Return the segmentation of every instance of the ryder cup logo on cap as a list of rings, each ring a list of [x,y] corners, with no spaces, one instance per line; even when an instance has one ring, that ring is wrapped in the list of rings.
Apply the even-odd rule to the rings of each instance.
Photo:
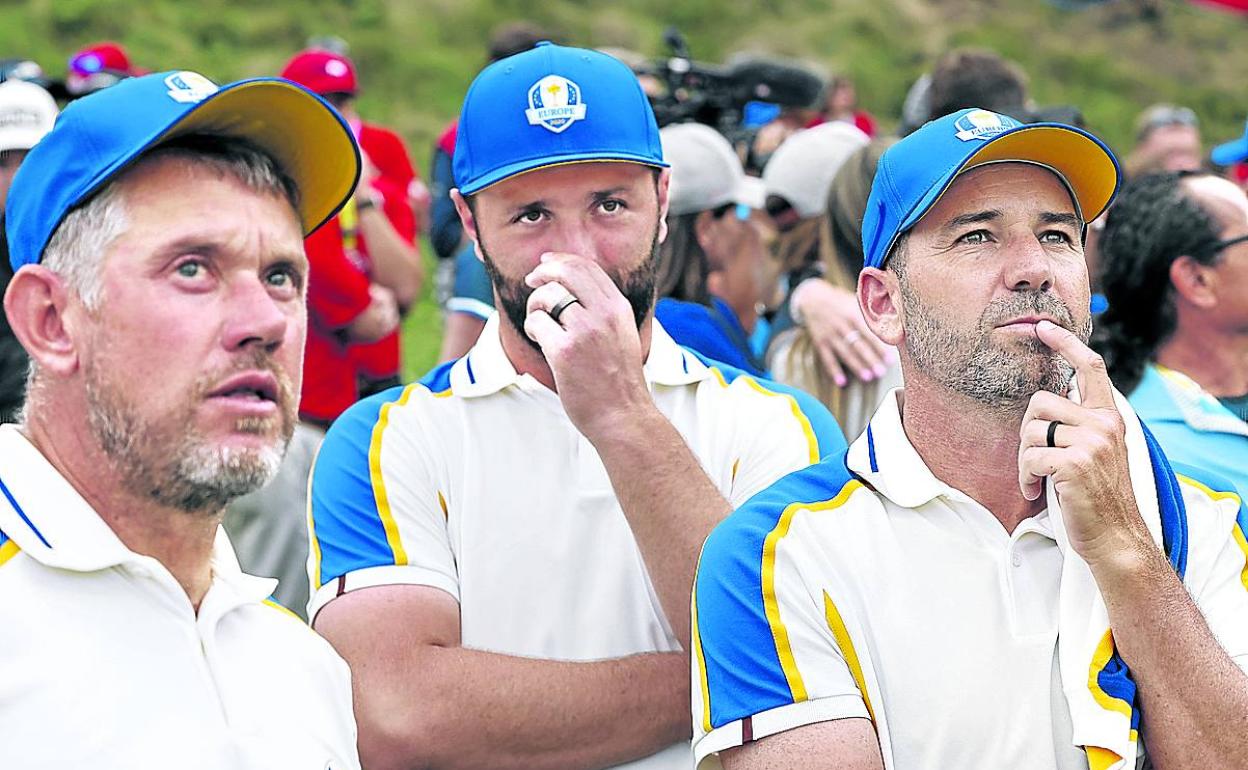
[[[1117,192],[1122,176],[1113,153],[1096,137],[1076,127],[1057,123],[1021,124],[1006,116],[976,108],[957,112],[929,122],[888,149],[880,158],[863,220],[864,267],[881,268],[901,236],[917,224],[959,175],[975,167],[996,163],[1021,162],[1042,166],[1056,175],[1064,183],[1085,223],[1101,215]]]
[[[218,86],[207,78],[195,72],[183,71],[172,74],[165,78],[165,83],[168,89],[167,95],[179,103],[190,104],[199,102],[218,91]]]
[[[526,111],[526,116],[530,125],[540,125],[556,133],[562,132],[575,121],[583,119],[586,114],[586,106],[582,99],[581,89],[575,83],[559,75],[549,75],[540,80],[529,89],[528,103],[529,107]]]
[[[656,119],[636,76],[623,62],[597,51],[559,46],[544,41],[531,49],[491,64],[478,75],[466,94],[458,126],[453,163],[455,182],[461,194],[470,195],[512,176],[554,165],[600,161],[621,161],[665,168]]]
[[[1019,127],[1020,123],[1014,119],[985,110],[974,110],[964,115],[955,122],[956,134],[957,138],[963,141],[985,140],[1012,128]]]

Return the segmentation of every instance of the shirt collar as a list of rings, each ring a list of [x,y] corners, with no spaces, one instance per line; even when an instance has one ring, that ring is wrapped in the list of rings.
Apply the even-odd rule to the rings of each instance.
[[[941,481],[930,471],[905,434],[897,401],[903,389],[895,388],[886,394],[864,432],[851,445],[847,459],[849,467],[876,490],[897,505],[904,508],[917,508],[942,495],[965,499],[965,495]]]
[[[489,395],[516,383],[521,378],[502,347],[500,328],[500,314],[495,313],[487,321],[476,344],[452,368],[450,379],[452,390],[457,396],[471,397]],[[676,386],[698,382],[712,375],[711,371],[700,359],[677,344],[655,318],[652,322],[650,353],[644,366],[644,374],[648,383],[668,386]]]
[[[1149,364],[1145,369],[1139,385],[1131,396],[1131,403],[1144,420],[1165,420],[1182,421],[1195,431],[1222,432],[1248,436],[1248,426],[1216,398],[1204,390],[1199,384],[1183,373],[1155,364]]]
[[[91,506],[15,425],[0,425],[0,457],[5,458],[0,473],[0,529],[28,556],[49,567],[80,572],[91,572],[140,561],[145,557],[128,549]],[[215,538],[211,564],[214,578],[228,585],[240,599],[260,601],[271,595],[276,583],[274,579],[254,577],[242,572],[226,533],[219,527]]]

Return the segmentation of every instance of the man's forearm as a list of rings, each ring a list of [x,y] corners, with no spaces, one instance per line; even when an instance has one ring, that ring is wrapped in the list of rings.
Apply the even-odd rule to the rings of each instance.
[[[1115,645],[1133,673],[1144,719],[1142,732],[1152,764],[1160,770],[1215,767],[1224,768],[1248,767],[1248,679],[1221,647],[1201,613],[1162,554],[1153,549],[1111,569],[1093,570],[1108,609]]]
[[[674,426],[656,409],[651,409],[615,431],[604,431],[602,435],[591,438],[609,476],[615,492],[641,551],[651,580],[675,635],[685,649],[690,649],[690,598],[698,554],[710,530],[730,512],[731,506],[707,476],[698,460]]]
[[[362,758],[367,768],[512,768],[528,770],[604,768],[649,755],[690,736],[688,658],[682,653],[653,653],[595,662],[564,662],[515,657],[460,648],[425,647],[404,668],[403,682],[369,682],[369,674],[356,675],[356,696]],[[386,692],[370,691],[372,685]]]
[[[423,269],[418,248],[404,240],[389,222],[380,208],[376,207],[360,217],[360,228],[368,244],[369,254],[373,264],[373,274],[374,280],[392,290],[401,308],[408,308],[417,299],[423,280]]]

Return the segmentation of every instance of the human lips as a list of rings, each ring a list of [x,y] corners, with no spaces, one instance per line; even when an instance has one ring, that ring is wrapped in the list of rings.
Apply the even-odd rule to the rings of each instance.
[[[1034,333],[1037,324],[1042,321],[1047,321],[1067,329],[1067,325],[1050,315],[1044,314],[1032,314],[1008,319],[996,325],[996,328],[1007,329]]]
[[[256,370],[239,373],[229,377],[208,393],[207,397],[212,400],[225,403],[237,409],[264,415],[275,409],[281,392],[276,376],[269,372]]]

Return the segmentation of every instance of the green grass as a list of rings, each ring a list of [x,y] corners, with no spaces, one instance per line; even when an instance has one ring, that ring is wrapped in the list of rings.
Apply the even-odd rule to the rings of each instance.
[[[1248,35],[1248,19],[1181,0],[1156,0],[1161,17],[1150,21],[1138,11],[1144,0],[1119,0],[1085,12],[1066,12],[1038,0],[771,0],[764,3],[732,3],[721,0],[640,0],[616,3],[513,0],[273,0],[268,3],[101,0],[0,0],[0,56],[26,55],[59,75],[71,50],[102,38],[125,42],[138,64],[154,69],[195,69],[219,81],[273,73],[312,35],[336,34],[348,40],[362,75],[361,113],[371,120],[393,127],[408,139],[414,160],[424,171],[435,135],[456,112],[464,90],[484,61],[484,45],[491,29],[505,21],[528,17],[574,44],[629,47],[649,55],[660,55],[662,29],[673,23],[685,32],[696,58],[715,62],[736,51],[768,52],[801,58],[856,78],[861,102],[889,128],[895,124],[908,85],[942,52],[955,45],[986,45],[1019,62],[1030,75],[1032,94],[1040,104],[1074,103],[1082,107],[1091,128],[1121,152],[1129,148],[1135,115],[1151,102],[1172,101],[1192,106],[1202,118],[1209,145],[1240,135],[1248,112],[1240,47]],[[416,377],[434,363],[440,343],[440,320],[427,290],[404,324],[405,373]]]

